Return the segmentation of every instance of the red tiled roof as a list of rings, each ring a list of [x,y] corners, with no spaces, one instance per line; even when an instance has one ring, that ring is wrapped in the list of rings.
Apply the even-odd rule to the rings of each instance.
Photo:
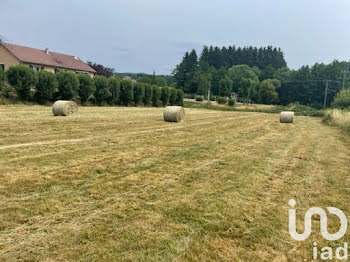
[[[95,72],[95,70],[75,56],[67,55],[50,51],[47,53],[43,50],[27,47],[6,43],[1,43],[4,47],[22,62],[44,65],[62,68],[69,69],[85,71],[90,72]]]

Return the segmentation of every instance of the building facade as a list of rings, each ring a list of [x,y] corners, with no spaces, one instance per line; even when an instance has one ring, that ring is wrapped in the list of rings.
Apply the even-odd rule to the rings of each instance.
[[[6,43],[0,43],[0,66],[4,71],[8,70],[11,66],[15,66],[21,64],[29,67],[36,71],[44,70],[49,72],[56,73],[60,71],[68,71],[73,72],[79,74],[87,74],[93,77],[96,71],[77,57],[75,56],[52,52],[47,49],[43,50],[22,46]]]

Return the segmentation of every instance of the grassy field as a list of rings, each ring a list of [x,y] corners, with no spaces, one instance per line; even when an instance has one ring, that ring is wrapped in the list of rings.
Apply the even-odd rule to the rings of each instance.
[[[331,243],[325,242],[319,232],[319,222],[316,216],[311,237],[303,242],[293,241],[288,232],[288,200],[293,197],[297,200],[298,230],[302,232],[304,212],[312,206],[334,206],[342,210],[346,215],[350,215],[350,140],[344,133],[322,123],[320,118],[297,116],[294,125],[280,124],[278,114],[212,111],[201,109],[186,109],[186,120],[180,124],[163,122],[161,108],[137,108],[81,107],[78,115],[70,117],[53,117],[49,107],[31,106],[0,106],[0,261],[310,261],[312,257],[312,242],[317,241],[319,245],[338,246],[350,239],[347,233],[343,239]],[[330,233],[338,230],[339,221],[330,215],[328,223]]]

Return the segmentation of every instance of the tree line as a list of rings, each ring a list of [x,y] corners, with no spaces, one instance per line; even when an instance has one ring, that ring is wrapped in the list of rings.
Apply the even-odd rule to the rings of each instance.
[[[253,47],[237,48],[233,46],[229,47],[208,47],[204,46],[200,56],[198,57],[196,51],[186,52],[180,64],[176,66],[173,72],[176,87],[183,89],[185,93],[193,93],[201,95],[206,95],[209,89],[214,96],[223,97],[229,97],[233,91],[240,97],[250,102],[269,104],[281,104],[285,105],[296,102],[318,108],[322,107],[325,94],[326,84],[328,87],[326,105],[329,106],[333,100],[336,93],[344,87],[350,87],[350,83],[347,81],[346,72],[349,76],[350,63],[335,61],[328,65],[322,64],[316,64],[312,67],[304,66],[297,70],[288,69],[283,53],[280,48],[271,47],[259,48]]]
[[[350,81],[348,81],[350,70],[350,62],[341,62],[336,60],[329,64],[317,63],[312,66],[303,66],[297,70],[293,70],[286,67],[278,70],[274,73],[274,78],[278,79],[281,83],[281,87],[277,89],[279,96],[279,102],[284,105],[296,101],[302,104],[311,106],[317,108],[322,108],[325,100],[326,106],[330,106],[336,95],[340,90],[350,88]]]
[[[144,83],[161,86],[175,86],[174,79],[174,77],[170,75],[156,75],[155,72],[152,75],[144,73],[115,73],[115,75],[123,79],[124,78],[130,78],[137,81],[138,82]]]
[[[28,67],[20,65],[9,68],[5,73],[0,68],[0,86],[2,96],[9,98],[15,98],[24,101],[32,101],[44,104],[45,103],[57,100],[74,100],[84,104],[88,102],[98,105],[121,105],[126,106],[130,105],[137,106],[139,105],[150,106],[183,105],[183,99],[184,95],[183,90],[165,86],[161,87],[160,86],[126,80],[113,76],[108,78],[103,76],[96,76],[92,79],[89,75],[83,74],[76,74],[66,71],[61,71],[56,74],[42,70],[36,73]],[[3,85],[6,79],[9,85]]]

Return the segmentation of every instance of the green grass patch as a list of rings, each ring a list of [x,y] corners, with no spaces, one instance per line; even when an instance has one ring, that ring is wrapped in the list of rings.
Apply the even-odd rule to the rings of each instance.
[[[234,106],[235,107],[224,105],[217,105],[210,103],[201,103],[189,101],[184,101],[184,106],[190,108],[199,108],[212,110],[227,111],[249,112],[272,113],[279,113],[282,111],[294,111],[296,115],[316,117],[324,117],[324,110],[318,110],[308,106],[297,104],[291,104],[287,106],[275,105],[271,106],[257,105],[248,106],[244,107]]]

